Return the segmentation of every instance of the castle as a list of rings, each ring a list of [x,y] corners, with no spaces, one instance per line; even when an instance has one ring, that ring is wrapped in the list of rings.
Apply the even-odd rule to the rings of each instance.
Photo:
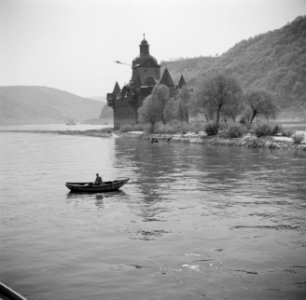
[[[173,97],[179,88],[186,84],[182,74],[177,85],[175,85],[167,68],[164,69],[162,76],[160,71],[161,67],[153,56],[150,55],[149,50],[149,45],[147,41],[144,37],[139,46],[140,48],[140,54],[132,62],[132,77],[128,84],[124,85],[121,89],[117,81],[116,82],[112,93],[107,93],[107,105],[113,108],[114,118],[114,128],[119,129],[122,125],[138,123],[138,109],[142,104],[144,99],[151,94],[153,87],[159,84],[164,84],[169,88],[170,96]]]

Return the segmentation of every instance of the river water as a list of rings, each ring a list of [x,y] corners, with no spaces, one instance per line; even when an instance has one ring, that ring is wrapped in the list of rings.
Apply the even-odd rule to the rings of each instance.
[[[0,280],[17,290],[30,300],[127,299],[185,299],[306,299],[306,154],[296,153],[245,149],[232,147],[169,143],[163,142],[152,144],[139,138],[121,137],[99,138],[50,134],[0,132],[0,203],[1,207],[0,248]],[[100,173],[105,180],[128,176],[131,180],[118,192],[99,194],[71,194],[64,185],[66,181],[85,181],[94,180],[96,171]]]

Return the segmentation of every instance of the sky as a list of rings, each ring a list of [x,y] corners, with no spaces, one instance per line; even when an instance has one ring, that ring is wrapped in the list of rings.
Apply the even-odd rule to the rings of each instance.
[[[0,0],[0,86],[23,85],[52,87],[70,92],[83,97],[92,97],[105,96],[107,92],[112,92],[115,82],[122,86],[131,79],[131,66],[113,63],[117,60],[130,64],[135,57],[139,55],[139,46],[144,34],[150,46],[150,52],[159,62],[181,58],[221,55],[240,41],[268,31],[277,29],[294,20],[297,16],[306,15],[306,0]]]

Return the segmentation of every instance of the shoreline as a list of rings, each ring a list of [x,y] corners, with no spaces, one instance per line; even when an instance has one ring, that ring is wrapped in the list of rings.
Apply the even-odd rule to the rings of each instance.
[[[214,145],[227,146],[244,147],[252,149],[265,149],[276,150],[299,151],[306,152],[306,142],[298,144],[294,144],[293,139],[291,138],[272,136],[259,138],[255,136],[248,134],[241,138],[224,138],[216,136],[208,136],[204,134],[196,134],[189,133],[185,134],[152,134],[144,137],[153,143],[161,141],[181,143],[207,144]]]
[[[0,130],[0,132],[30,133],[69,135],[79,136],[98,137],[109,138],[114,136],[118,137],[122,136],[131,138],[140,137],[151,142],[151,143],[166,142],[201,144],[241,147],[252,149],[284,150],[293,152],[297,151],[306,153],[306,140],[299,144],[294,144],[293,139],[288,137],[281,137],[275,136],[261,137],[259,138],[253,135],[248,134],[241,138],[224,138],[217,136],[208,136],[204,133],[169,134],[151,134],[145,135],[143,131],[125,132],[119,132],[114,130],[104,131],[94,129],[81,131],[81,130],[27,130]]]

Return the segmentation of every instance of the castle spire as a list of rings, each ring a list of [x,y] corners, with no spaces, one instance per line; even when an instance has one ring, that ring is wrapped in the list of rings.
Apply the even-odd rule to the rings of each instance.
[[[119,82],[116,82],[112,93],[113,97],[116,97],[120,91],[120,87],[118,83]]]
[[[145,38],[145,32],[143,35],[143,41],[142,39],[140,46],[139,44],[140,48],[140,56],[150,55],[149,54],[149,45],[146,39]]]

